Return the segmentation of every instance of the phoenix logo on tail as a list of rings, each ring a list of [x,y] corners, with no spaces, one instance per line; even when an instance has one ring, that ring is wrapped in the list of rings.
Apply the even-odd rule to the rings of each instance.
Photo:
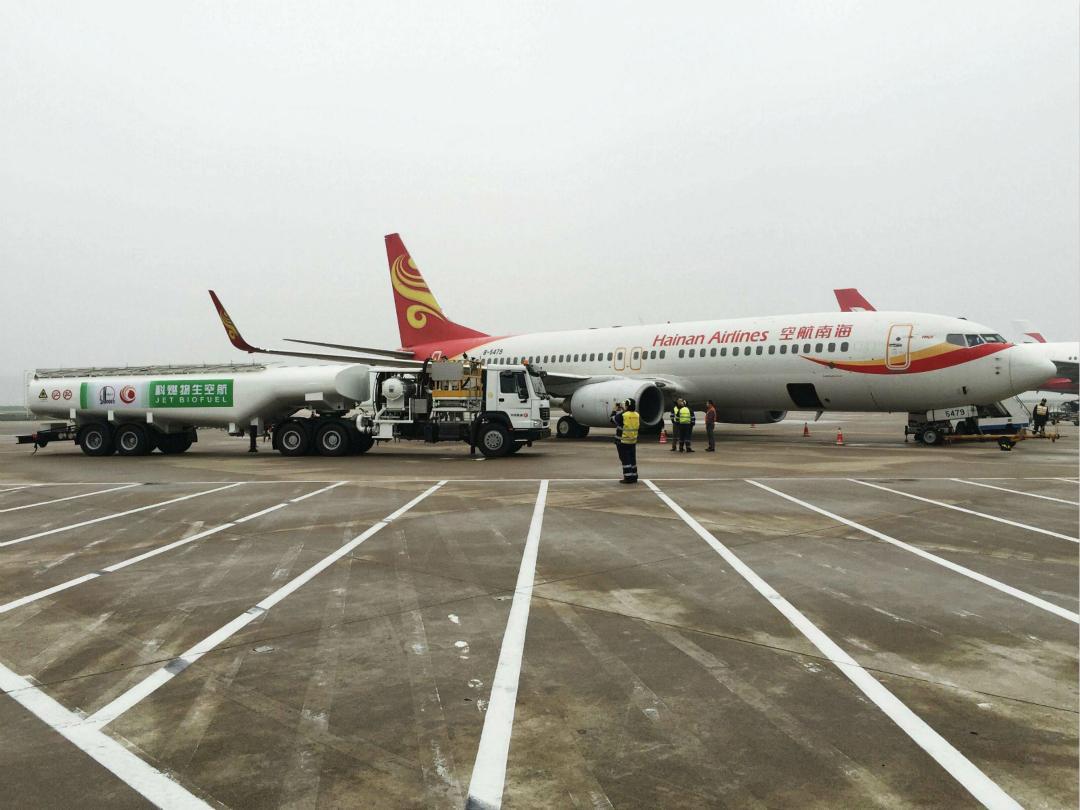
[[[398,234],[394,233],[385,237],[386,248],[402,347],[408,348],[438,344],[470,338],[488,338],[487,334],[466,327],[449,320],[438,303]]]

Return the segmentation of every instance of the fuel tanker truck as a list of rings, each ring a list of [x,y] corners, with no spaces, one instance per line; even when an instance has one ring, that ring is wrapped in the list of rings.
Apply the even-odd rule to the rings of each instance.
[[[286,457],[314,453],[328,457],[364,453],[378,442],[397,440],[461,441],[488,457],[506,456],[549,436],[549,401],[539,372],[527,366],[484,367],[480,362],[429,362],[402,367],[348,364],[271,367],[260,365],[166,366],[138,368],[93,368],[37,370],[28,382],[27,406],[36,416],[60,420],[16,440],[40,448],[52,442],[73,441],[89,456],[145,456],[156,449],[165,454],[185,453],[196,441],[200,427],[224,429],[234,436],[248,435],[254,450],[256,435],[271,429],[274,448]]]

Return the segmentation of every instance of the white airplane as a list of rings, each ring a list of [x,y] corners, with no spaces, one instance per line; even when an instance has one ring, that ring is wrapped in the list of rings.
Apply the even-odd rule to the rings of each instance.
[[[660,426],[667,406],[678,396],[700,410],[708,398],[716,402],[719,421],[733,423],[770,423],[782,420],[789,409],[882,412],[920,412],[975,403],[994,402],[1030,388],[1055,373],[1054,364],[1025,346],[1012,345],[990,328],[962,319],[915,312],[825,312],[494,336],[454,323],[445,315],[397,233],[385,239],[402,346],[396,356],[422,360],[471,356],[496,364],[527,363],[542,367],[548,392],[562,399],[567,416],[560,418],[556,433],[563,438],[584,436],[590,427],[608,426],[613,404],[629,397],[636,399],[643,426]],[[334,354],[266,350],[233,340],[241,350],[356,362],[360,358]],[[315,341],[291,341],[368,355],[387,351]]]
[[[1078,375],[1078,356],[1080,356],[1080,342],[1072,341],[1048,342],[1040,332],[1034,330],[1028,321],[1013,321],[1022,334],[1021,343],[1033,346],[1032,351],[1048,359],[1055,364],[1055,374],[1040,383],[1035,390],[1075,395],[1080,384],[1080,375]],[[842,312],[874,312],[874,307],[854,288],[834,289],[835,296]]]

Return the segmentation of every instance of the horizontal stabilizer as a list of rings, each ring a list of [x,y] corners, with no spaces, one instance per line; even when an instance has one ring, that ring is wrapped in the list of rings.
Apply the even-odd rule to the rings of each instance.
[[[370,355],[401,359],[414,359],[415,353],[411,351],[401,351],[332,343],[320,342],[297,339],[284,339],[288,342],[292,342],[307,345],[338,349]]]

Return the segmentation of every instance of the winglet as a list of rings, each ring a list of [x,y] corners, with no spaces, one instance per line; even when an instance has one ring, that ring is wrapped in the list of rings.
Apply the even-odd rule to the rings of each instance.
[[[220,319],[228,337],[233,346],[238,349],[250,353],[260,353],[265,351],[248,343],[242,336],[220,300],[213,290],[209,290],[210,296],[214,304]]]
[[[854,288],[846,288],[842,289],[834,289],[834,294],[842,312],[876,311],[874,307]]]

